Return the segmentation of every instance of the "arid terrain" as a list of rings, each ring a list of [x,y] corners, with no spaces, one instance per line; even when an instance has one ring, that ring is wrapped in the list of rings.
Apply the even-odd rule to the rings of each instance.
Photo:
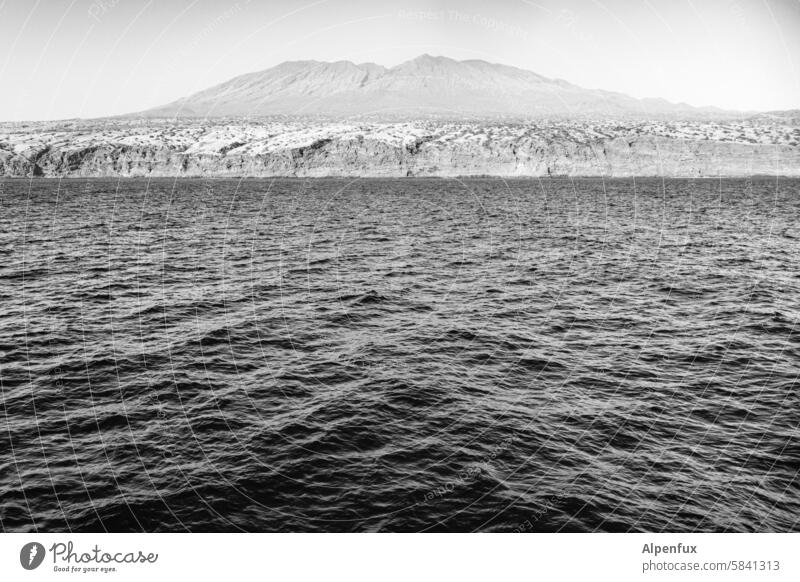
[[[371,63],[288,61],[266,70],[243,75],[161,106],[113,118],[0,124],[0,176],[264,176],[583,176],[688,176],[800,175],[800,125],[797,111],[755,114],[700,107],[658,99],[637,99],[620,93],[586,88],[521,69],[477,60],[458,61],[450,58],[424,55],[390,68]]]
[[[437,121],[377,122],[278,117],[255,119],[112,119],[0,124],[0,176],[459,176],[480,175],[517,176],[573,175],[578,176],[685,176],[800,175],[800,128],[794,115],[761,115],[737,120],[711,121],[531,121],[527,122]]]

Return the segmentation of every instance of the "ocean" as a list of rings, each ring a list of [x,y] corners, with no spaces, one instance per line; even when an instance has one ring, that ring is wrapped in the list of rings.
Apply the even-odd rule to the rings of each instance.
[[[131,531],[280,531],[695,532],[800,531],[800,328],[800,180],[770,178],[740,180],[566,179],[46,179],[0,180],[0,527],[6,532]]]

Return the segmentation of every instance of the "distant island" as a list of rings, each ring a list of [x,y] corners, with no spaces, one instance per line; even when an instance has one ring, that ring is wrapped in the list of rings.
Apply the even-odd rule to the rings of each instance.
[[[369,63],[295,61],[240,77],[157,108],[114,118],[0,124],[0,176],[211,176],[618,176],[701,177],[763,175],[800,176],[800,112],[743,113],[671,103],[660,99],[637,99],[617,93],[588,89],[512,67],[473,60],[461,61],[425,55],[390,69]]]

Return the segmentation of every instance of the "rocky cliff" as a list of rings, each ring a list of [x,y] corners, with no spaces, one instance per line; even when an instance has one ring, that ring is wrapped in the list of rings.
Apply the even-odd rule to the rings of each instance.
[[[431,122],[367,124],[299,121],[227,122],[103,121],[0,126],[0,176],[105,176],[460,176],[483,175],[506,176],[656,176],[679,177],[742,176],[758,174],[800,176],[800,133],[796,128],[746,122],[717,124],[705,122],[620,124],[612,122],[487,125]]]

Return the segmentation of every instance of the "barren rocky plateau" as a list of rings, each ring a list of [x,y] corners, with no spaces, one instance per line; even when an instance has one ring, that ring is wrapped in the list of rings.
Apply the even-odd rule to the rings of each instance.
[[[283,176],[298,177],[351,176],[355,177],[458,176],[598,176],[731,177],[755,175],[800,176],[800,125],[795,115],[761,114],[740,119],[675,121],[556,120],[550,121],[450,121],[433,119],[389,122],[276,116],[254,119],[120,118],[0,124],[0,176],[9,177],[264,177]]]

